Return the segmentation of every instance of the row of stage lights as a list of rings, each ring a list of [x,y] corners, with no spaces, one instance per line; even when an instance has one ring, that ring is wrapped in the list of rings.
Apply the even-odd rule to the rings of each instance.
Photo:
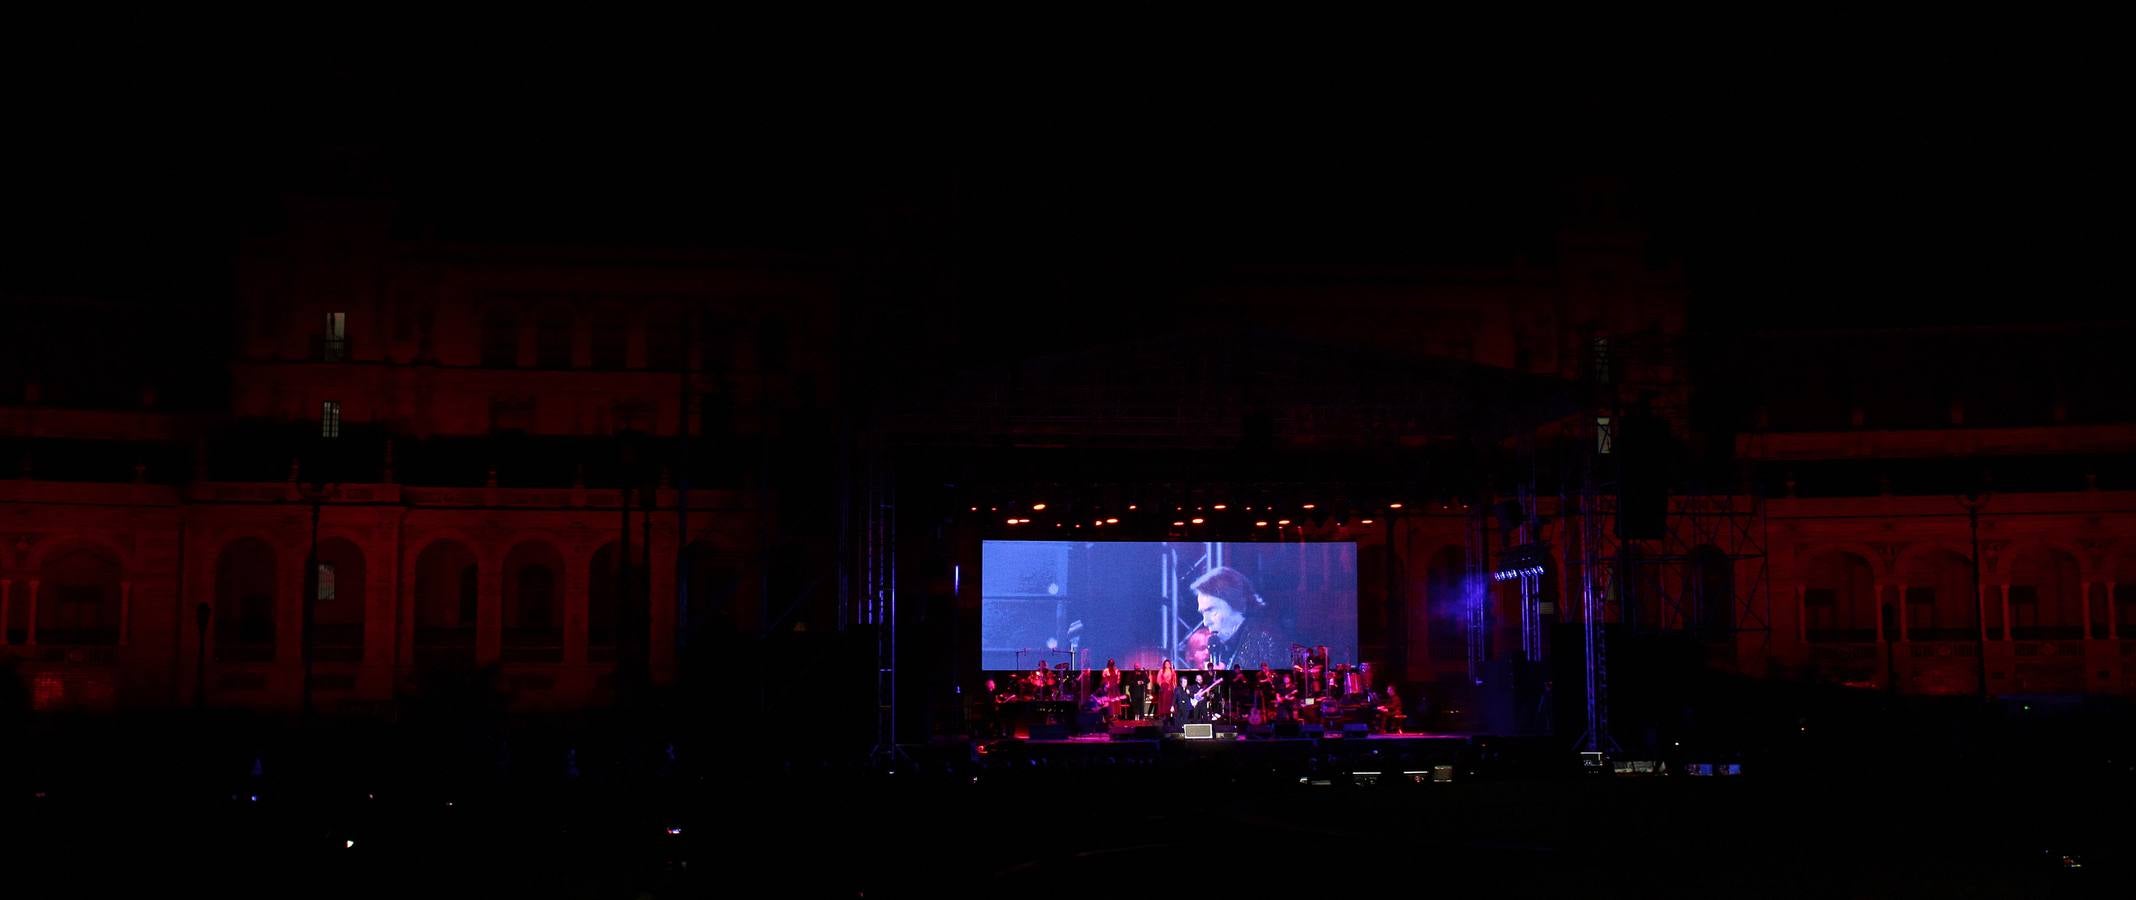
[[[1176,506],[1175,513],[1183,516],[1171,522],[1172,527],[1181,528],[1206,525],[1208,517],[1204,515],[1185,516],[1184,506]],[[1254,521],[1255,528],[1275,527],[1280,529],[1294,526],[1303,528],[1305,523],[1288,518],[1261,518]],[[1004,523],[1009,526],[1023,526],[1037,524],[1032,518],[1018,515],[1008,517]],[[1090,526],[1097,528],[1120,525],[1119,517],[1094,518]],[[1084,527],[1081,522],[1053,521],[1054,527]],[[1226,512],[1231,507],[1227,504],[1212,504],[1207,511]],[[1045,512],[1048,504],[1041,502],[1031,504],[1031,512]],[[1314,503],[1305,503],[1299,507],[1309,515],[1319,507]],[[1391,501],[1385,508],[1394,511],[1402,510],[1406,504]],[[1357,520],[1360,525],[1373,525],[1377,520],[1369,516]],[[1275,515],[1278,507],[1271,505],[1264,508],[1264,514]],[[1338,528],[1347,527],[1346,521],[1340,520],[1333,523]],[[1139,505],[1130,505],[1127,509],[1131,512],[1139,510]],[[1256,507],[1249,505],[1242,507],[1246,511],[1253,511]],[[997,506],[987,508],[997,514],[1001,509]],[[977,513],[980,507],[972,506],[969,511]],[[1204,508],[1197,506],[1196,513],[1205,512]],[[1468,504],[1460,504],[1461,509],[1466,509]]]

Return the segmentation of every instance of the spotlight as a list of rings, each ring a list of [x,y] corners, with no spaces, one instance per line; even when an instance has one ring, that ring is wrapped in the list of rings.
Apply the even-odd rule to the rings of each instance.
[[[1305,503],[1302,508],[1307,510],[1311,510],[1316,508],[1316,504],[1312,503]]]
[[[1278,525],[1287,526],[1291,524],[1292,520],[1287,519],[1283,519],[1278,521]]]
[[[1404,504],[1400,502],[1393,502],[1388,504],[1388,509],[1402,509]]]
[[[1118,524],[1119,520],[1114,517],[1109,517],[1104,520],[1104,524]]]
[[[1540,576],[1545,573],[1549,555],[1547,547],[1540,543],[1530,543],[1512,547],[1502,556],[1492,574],[1494,581],[1506,581],[1519,578]]]
[[[1227,504],[1214,504],[1213,507],[1215,510],[1222,511],[1227,509]]]
[[[1361,524],[1368,525],[1374,524],[1374,520],[1369,518],[1361,519]]]
[[[1204,519],[1200,517],[1196,517],[1191,520],[1192,524],[1199,525],[1204,523]]]
[[[1268,521],[1264,520],[1259,520],[1255,522],[1255,527],[1264,527],[1268,525]]]
[[[1044,511],[1047,507],[1046,503],[1041,502],[1039,503],[1034,503],[1032,507],[1032,511]]]
[[[1187,523],[1183,521],[1175,521],[1171,524],[1175,527],[1184,527]]]

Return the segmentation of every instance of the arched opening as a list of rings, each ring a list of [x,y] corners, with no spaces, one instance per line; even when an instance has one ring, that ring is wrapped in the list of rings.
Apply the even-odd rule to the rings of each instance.
[[[478,611],[478,571],[476,558],[466,547],[456,542],[443,541],[426,548],[417,560],[414,606],[414,647],[416,659],[419,665],[442,667],[472,666],[475,659],[475,636]]]
[[[2012,638],[2024,640],[2074,640],[2082,637],[2081,576],[2077,558],[2063,551],[2049,547],[2033,547],[2019,552],[2011,561],[2007,599]]]
[[[1735,613],[1734,561],[1725,552],[1711,545],[1700,545],[1692,550],[1686,571],[1685,604],[1695,618],[1694,625],[1700,634],[1710,638],[1726,637],[1736,628]]]
[[[1466,566],[1463,549],[1447,545],[1429,558],[1426,569],[1427,651],[1433,665],[1445,665],[1466,661],[1468,641]]]
[[[517,546],[507,555],[504,568],[503,653],[508,661],[533,662],[560,662],[562,658],[563,632],[563,612],[560,587],[563,566],[560,554],[547,543],[527,542]]]
[[[273,660],[276,648],[277,571],[275,550],[258,538],[242,538],[223,548],[217,566],[217,582],[213,615],[216,659],[225,662],[260,662]]]
[[[1806,566],[1803,599],[1804,632],[1808,640],[1815,642],[1870,642],[1875,640],[1878,611],[1873,568],[1867,560],[1848,552],[1832,551],[1813,556]],[[1887,637],[1895,641],[1900,635],[1892,634]]]
[[[1978,637],[1980,622],[1972,563],[1954,551],[1936,549],[1913,556],[1899,572],[1899,579],[1906,587],[1904,601],[1908,637],[1914,640],[1972,640]]]
[[[541,310],[535,322],[535,362],[538,367],[550,369],[564,369],[573,366],[574,317],[571,308],[560,306],[548,306]]]
[[[692,632],[700,634],[730,632],[742,626],[741,613],[737,606],[740,583],[740,570],[732,559],[724,558],[712,544],[706,541],[693,541],[689,547],[686,559],[689,621]]]
[[[2124,639],[2136,638],[2136,549],[2120,554],[2113,568],[2114,575],[2109,600],[2111,608],[2110,625],[2118,637]],[[2101,628],[2110,626],[2102,623]]]
[[[617,634],[622,592],[619,568],[619,544],[610,543],[597,550],[588,571],[588,599],[587,622],[589,659],[613,660],[616,655]]]
[[[482,366],[494,368],[512,368],[518,365],[519,319],[510,308],[499,307],[491,310],[483,317],[481,329],[480,362]]]

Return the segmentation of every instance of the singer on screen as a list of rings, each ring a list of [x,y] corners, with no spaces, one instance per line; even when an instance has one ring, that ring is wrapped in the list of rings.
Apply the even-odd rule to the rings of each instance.
[[[1206,654],[1206,667],[1214,669],[1252,668],[1262,664],[1290,666],[1289,641],[1279,633],[1274,612],[1242,573],[1228,567],[1218,567],[1210,570],[1191,584],[1203,622],[1196,633],[1203,639],[1190,642],[1190,647]]]

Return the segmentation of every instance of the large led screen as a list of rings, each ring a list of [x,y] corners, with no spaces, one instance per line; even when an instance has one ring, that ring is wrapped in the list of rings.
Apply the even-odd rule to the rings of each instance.
[[[1291,668],[1311,647],[1326,646],[1331,664],[1357,661],[1357,556],[1355,543],[988,541],[982,545],[981,664],[987,670],[1029,670],[1039,666],[1102,669],[1110,660],[1122,669],[1155,668],[1168,657],[1176,668]]]

